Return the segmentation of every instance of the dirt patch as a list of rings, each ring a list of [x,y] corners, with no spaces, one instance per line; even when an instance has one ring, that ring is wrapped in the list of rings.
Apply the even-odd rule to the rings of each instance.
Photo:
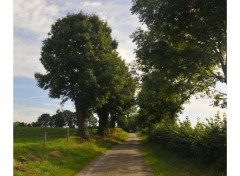
[[[14,160],[13,161],[13,167],[15,170],[24,171],[22,172],[26,171],[26,168],[20,164],[18,163]]]
[[[28,155],[26,159],[29,161],[36,161],[37,159],[38,158],[34,155],[29,155],[29,157]]]
[[[50,153],[49,154],[50,157],[60,157],[62,155],[60,151],[56,150],[54,151],[53,151]]]

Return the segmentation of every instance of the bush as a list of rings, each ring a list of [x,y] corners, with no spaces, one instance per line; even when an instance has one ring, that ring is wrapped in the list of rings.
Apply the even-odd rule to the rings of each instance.
[[[205,130],[201,137],[197,142],[196,140],[196,152],[199,157],[207,164],[212,164],[216,167],[221,170],[225,170],[226,168],[226,151],[227,123],[225,114],[222,120],[219,115],[218,113],[213,120],[213,118],[212,118],[208,121],[208,125],[205,125]]]
[[[162,146],[185,157],[195,158],[199,158],[203,162],[208,165],[212,165],[213,166],[221,171],[226,171],[226,129],[227,125],[226,118],[225,114],[221,120],[221,118],[218,113],[215,117],[210,119],[207,124],[201,123],[198,122],[194,129],[188,119],[182,122],[177,123],[173,124],[169,124],[167,121],[163,121],[162,123],[155,125],[149,133],[149,138],[157,143]]]

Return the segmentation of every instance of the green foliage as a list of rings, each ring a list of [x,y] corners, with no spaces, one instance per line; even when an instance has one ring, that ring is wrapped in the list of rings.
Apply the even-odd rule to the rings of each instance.
[[[135,97],[136,83],[129,71],[127,66],[126,65],[121,63],[118,67],[118,70],[116,70],[115,75],[116,79],[115,82],[115,86],[113,86],[111,87],[116,89],[111,91],[111,97],[109,100],[109,104],[111,104],[110,109],[109,107],[111,117],[114,117],[116,123],[121,116],[129,114],[133,105],[135,104]]]
[[[76,118],[76,113],[74,113],[68,110],[64,110],[64,111],[57,110],[55,115],[50,116],[50,115],[45,113],[40,116],[37,120],[36,122],[32,122],[32,124],[25,124],[25,126],[36,127],[54,127],[52,128],[59,127],[64,127],[66,126],[70,128],[75,128],[77,119]],[[18,123],[15,124],[15,125],[16,126]]]
[[[141,90],[138,95],[137,102],[140,108],[139,113],[142,122],[146,126],[151,126],[161,121],[166,118],[174,120],[176,117],[177,113],[181,112],[183,108],[182,105],[189,100],[192,93],[185,84],[181,80],[177,81],[173,79],[167,77],[159,71],[152,71],[152,72],[144,75],[142,79],[142,85]]]
[[[127,115],[134,104],[135,103],[134,98],[136,86],[136,82],[135,81],[132,77],[127,67],[120,57],[115,57],[110,61],[112,61],[111,68],[112,68],[111,72],[108,72],[110,76],[109,77],[108,81],[105,81],[105,86],[108,91],[109,91],[109,95],[107,100],[105,104],[97,109],[96,111],[98,115],[99,119],[99,126],[98,133],[102,135],[106,134],[105,133],[105,131],[109,126],[114,129],[116,122],[118,122],[120,118],[121,117]]]
[[[165,2],[161,0],[151,0],[147,1],[141,0],[133,0],[131,10],[133,14],[139,15],[139,20],[147,25],[149,32],[144,33],[140,31],[135,33],[134,39],[138,46],[137,53],[138,58],[151,66],[151,64],[156,65],[158,69],[168,70],[173,69],[178,74],[184,74],[185,76],[198,73],[204,73],[204,75],[213,76],[218,80],[226,83],[226,1],[211,0],[207,2],[203,2],[199,0],[183,1],[185,0],[176,1],[172,0]],[[220,75],[215,67],[215,66],[223,71],[224,75]],[[210,70],[209,74],[203,70]],[[148,47],[145,49],[140,47]],[[207,77],[203,77],[205,80]]]
[[[32,127],[32,124],[30,123],[28,123],[16,121],[16,122],[13,123],[13,127],[15,128],[16,127]]]
[[[76,113],[74,113],[68,110],[64,110],[64,111],[57,110],[55,114],[51,117],[50,126],[51,127],[64,127],[66,126],[70,128],[75,128],[76,122],[77,121],[76,117]]]
[[[54,127],[64,127],[66,124],[66,122],[62,113],[63,112],[57,111],[56,114],[54,114],[51,118],[51,126]]]
[[[196,140],[196,149],[199,155],[205,163],[210,164],[215,164],[215,166],[222,170],[226,170],[226,163],[227,159],[226,157],[227,139],[227,123],[226,116],[225,114],[222,120],[218,113],[215,117],[208,120],[208,124],[209,125],[205,126],[205,130],[201,137],[197,142]]]
[[[184,86],[193,94],[200,92],[210,95],[212,94],[211,88],[215,86],[216,82],[219,81],[223,83],[227,83],[227,68],[226,45],[226,0],[212,0],[205,2],[198,0],[192,0],[188,1],[182,0],[177,1],[173,0],[168,1],[156,0],[133,0],[131,10],[133,14],[139,15],[139,20],[147,25],[147,30],[137,29],[132,35],[133,40],[137,46],[136,52],[137,60],[143,72],[148,73],[157,70],[160,72],[172,81],[181,81]],[[223,102],[218,100],[214,104],[226,108],[226,97]]]
[[[130,132],[136,132],[138,125],[139,121],[138,123],[138,115],[136,114],[132,114],[128,116],[124,116],[120,118],[118,122],[118,126],[125,130],[125,131]]]
[[[139,15],[139,20],[147,26],[147,30],[138,29],[131,35],[137,46],[136,52],[137,62],[140,68],[143,72],[143,76],[141,80],[142,87],[138,95],[139,114],[138,116],[139,126],[152,140],[157,142],[162,146],[181,155],[191,158],[199,158],[204,162],[215,167],[226,173],[226,119],[221,119],[217,116],[214,120],[210,120],[207,124],[198,123],[194,129],[189,120],[176,123],[176,115],[183,110],[183,104],[187,102],[191,95],[198,94],[212,96],[212,88],[215,87],[217,81],[227,84],[227,78],[226,37],[226,1],[211,0],[206,2],[199,0],[193,0],[187,1],[181,0],[177,1],[173,0],[166,1],[160,0],[132,0],[131,13]],[[215,106],[226,107],[226,100],[225,95],[215,94],[215,101],[213,103]]]
[[[39,117],[38,118],[36,122],[37,126],[42,127],[48,127],[50,123],[51,119],[51,118],[50,114],[45,113],[43,114]]]
[[[221,108],[227,108],[227,97],[226,96],[227,94],[220,92],[214,95],[213,107],[214,106],[219,106]]]
[[[193,128],[190,122],[188,119],[184,121],[177,124],[169,124],[169,122],[165,121],[154,126],[154,128],[149,135],[151,140],[155,141],[161,146],[182,156],[192,158],[197,158],[207,165],[213,166],[215,168],[223,172],[226,172],[226,116],[224,115],[222,119],[218,113],[215,117],[210,119],[207,124],[197,122],[199,123]]]
[[[106,103],[109,95],[109,90],[106,86],[106,80],[111,79],[111,70],[112,63],[111,59],[117,56],[117,51],[116,53],[117,42],[111,38],[111,30],[107,23],[99,19],[98,15],[88,15],[81,12],[77,14],[69,14],[65,17],[57,20],[52,26],[47,38],[43,42],[40,60],[46,70],[46,74],[35,73],[35,77],[38,83],[38,86],[45,90],[49,89],[49,96],[52,98],[61,98],[63,103],[69,99],[74,102],[76,109],[77,123],[79,131],[79,135],[85,138],[89,137],[87,133],[87,126],[86,119],[90,112]]]
[[[90,115],[88,119],[87,118],[89,125],[89,127],[94,128],[98,127],[97,126],[98,122],[97,118],[92,115]]]
[[[128,139],[129,135],[127,132],[120,128],[108,128],[107,132],[105,133],[107,133],[106,137],[110,137],[114,139],[115,138],[118,140],[124,141]]]
[[[226,175],[209,166],[207,166],[195,158],[192,159],[184,156],[175,155],[177,154],[173,151],[170,151],[162,146],[154,142],[150,142],[147,137],[141,134],[140,137],[143,141],[142,148],[142,153],[146,164],[150,167],[153,172],[154,176],[221,176]]]
[[[76,124],[77,124],[77,120],[76,113],[74,112],[72,112],[68,110],[65,110],[61,113],[63,113],[64,120],[66,121],[66,126],[68,126],[70,128],[75,128]]]

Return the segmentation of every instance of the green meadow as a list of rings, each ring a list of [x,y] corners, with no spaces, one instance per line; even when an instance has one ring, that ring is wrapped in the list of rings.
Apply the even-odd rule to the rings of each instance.
[[[61,128],[14,128],[14,176],[26,176],[30,175],[39,176],[37,175],[46,176],[55,176],[59,175],[70,176],[74,175],[93,160],[105,152],[113,146],[122,142],[128,138],[128,135],[129,134],[118,128],[113,130],[109,130],[107,135],[103,138],[97,135],[96,134],[96,130],[89,130],[91,137],[90,142],[80,138],[76,135],[77,131],[76,129],[70,129],[68,142],[67,139],[67,129]],[[44,129],[47,133],[46,145],[44,147],[43,143]]]

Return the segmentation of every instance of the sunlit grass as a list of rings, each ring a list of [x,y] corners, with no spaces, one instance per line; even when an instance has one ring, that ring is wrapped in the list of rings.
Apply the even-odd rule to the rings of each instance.
[[[103,138],[99,136],[98,137],[95,133],[91,133],[91,140],[87,141],[76,136],[76,129],[71,129],[70,134],[71,134],[67,143],[66,129],[58,128],[60,129],[46,129],[47,133],[47,139],[46,146],[43,145],[43,133],[44,129],[40,128],[14,128],[14,167],[15,165],[14,174],[15,176],[32,175],[38,176],[39,175],[43,176],[52,175],[64,175],[68,176],[73,175],[80,171],[80,170],[94,159],[105,152],[114,145],[120,143],[128,138],[128,133],[121,131],[114,130],[105,137]]]

